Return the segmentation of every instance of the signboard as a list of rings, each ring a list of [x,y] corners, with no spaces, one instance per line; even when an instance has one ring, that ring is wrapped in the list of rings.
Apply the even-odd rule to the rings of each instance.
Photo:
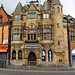
[[[39,44],[25,44],[25,48],[28,49],[38,49],[39,48]]]
[[[8,48],[8,45],[0,45],[0,52],[7,52]]]

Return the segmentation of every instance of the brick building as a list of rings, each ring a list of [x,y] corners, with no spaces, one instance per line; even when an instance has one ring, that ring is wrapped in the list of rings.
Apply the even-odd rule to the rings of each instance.
[[[10,23],[9,25],[10,21],[8,20],[12,17],[9,15],[8,15],[4,9],[3,4],[2,4],[0,8],[0,59],[7,60],[9,59],[9,54],[8,45],[9,35],[9,31]]]
[[[71,62],[72,65],[72,50],[69,49],[68,34],[68,26],[69,27],[70,31],[75,24],[75,19],[68,15],[63,15],[63,7],[60,2],[59,0],[50,0],[50,2],[49,4],[49,0],[47,1],[45,1],[43,5],[41,4],[37,1],[33,1],[29,3],[24,5],[24,6],[19,2],[14,12],[13,13],[13,20],[11,30],[11,43],[10,56],[10,60],[14,60],[10,62],[12,63],[10,64],[17,65],[29,65],[27,64],[29,63],[24,61],[35,61],[37,62],[32,62],[31,65],[39,65],[50,66],[55,64],[56,61],[57,62]],[[17,63],[16,63],[16,60],[21,62]],[[63,64],[66,66],[69,64]],[[55,62],[54,63],[50,63],[53,62]],[[24,62],[22,62],[23,60]]]

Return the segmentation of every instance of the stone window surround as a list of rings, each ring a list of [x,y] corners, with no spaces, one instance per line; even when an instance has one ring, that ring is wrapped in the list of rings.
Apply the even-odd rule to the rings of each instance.
[[[22,40],[22,38],[23,32],[21,31],[23,31],[22,28],[18,28],[14,28],[13,30],[12,36],[12,40],[18,41],[18,40]],[[15,38],[14,40],[14,35],[16,35],[16,37],[16,40]],[[19,35],[19,38],[20,39],[17,39],[17,37],[18,38],[17,35]],[[16,32],[14,32],[15,29],[16,29]],[[18,29],[19,31],[20,32],[17,31]]]
[[[53,40],[53,28],[51,27],[42,27],[41,32],[41,39],[44,40]],[[44,33],[46,33],[46,39],[44,39]],[[47,38],[47,33],[49,34],[49,38]],[[46,29],[46,32],[44,32],[44,29]],[[49,28],[49,32],[47,32],[47,28],[48,30]]]

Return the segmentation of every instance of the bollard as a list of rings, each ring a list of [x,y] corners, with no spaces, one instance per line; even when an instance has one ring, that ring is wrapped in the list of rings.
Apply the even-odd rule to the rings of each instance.
[[[30,60],[29,62],[29,71],[30,69]]]
[[[57,61],[56,63],[56,72],[57,70]]]

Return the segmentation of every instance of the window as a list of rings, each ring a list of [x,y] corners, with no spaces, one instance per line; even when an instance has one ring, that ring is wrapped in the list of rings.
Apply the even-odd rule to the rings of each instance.
[[[2,22],[2,17],[0,17],[0,25]]]
[[[36,13],[34,13],[34,18],[36,18]]]
[[[50,20],[51,18],[51,12],[50,14]]]
[[[20,20],[20,15],[18,15],[18,20]]]
[[[51,62],[53,61],[53,57],[52,52],[50,49],[48,52],[48,61]]]
[[[15,15],[15,20],[20,20],[21,19],[20,15]]]
[[[48,14],[43,14],[43,18],[45,19],[49,19],[49,14],[47,13]]]
[[[15,15],[15,20],[17,20],[17,15]]]
[[[53,13],[55,10],[53,6],[53,8]]]
[[[42,52],[42,62],[46,62],[46,51],[44,49]]]
[[[28,14],[28,18],[30,18],[30,14]]]
[[[71,41],[75,41],[75,32],[74,31],[70,31],[70,37]]]
[[[13,50],[12,55],[12,59],[16,59],[16,52],[17,51]]]
[[[22,29],[14,29],[14,33],[11,35],[14,35],[14,38],[13,36],[11,37],[15,39],[12,40],[22,40]]]
[[[36,40],[36,29],[28,29],[28,40]]]
[[[50,28],[45,28],[41,30],[41,36],[42,40],[45,39],[49,39],[47,40],[51,39],[52,41],[53,36],[52,38],[53,34],[52,31],[52,27]]]
[[[59,12],[59,7],[57,7],[57,11]]]
[[[62,62],[62,59],[59,59],[59,62]]]
[[[59,28],[59,23],[57,23],[57,28]]]
[[[31,18],[33,18],[33,14],[31,14]]]
[[[21,60],[22,60],[22,52],[23,51],[19,50],[18,55],[18,59]]]
[[[36,13],[28,13],[28,18],[36,18]]]
[[[60,41],[58,41],[58,45],[60,45]]]

